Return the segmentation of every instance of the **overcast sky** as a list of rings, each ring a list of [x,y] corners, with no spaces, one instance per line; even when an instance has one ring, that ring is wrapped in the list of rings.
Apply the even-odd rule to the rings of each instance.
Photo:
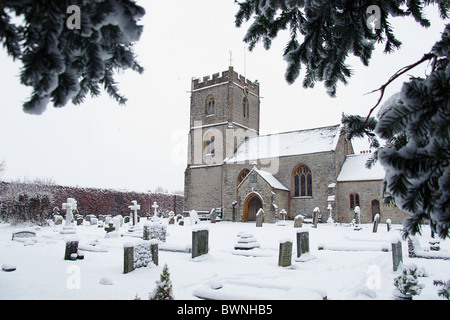
[[[124,189],[139,191],[153,190],[160,185],[170,191],[183,189],[187,155],[187,136],[189,129],[189,111],[191,79],[227,70],[229,65],[229,51],[233,52],[232,63],[236,71],[253,81],[258,80],[261,86],[261,134],[319,127],[340,123],[342,113],[366,115],[379,98],[378,94],[364,95],[385,83],[397,70],[420,59],[439,38],[444,26],[435,9],[426,10],[433,26],[426,30],[410,19],[396,18],[394,24],[395,35],[404,43],[402,49],[390,55],[383,54],[381,45],[367,68],[354,58],[349,60],[355,73],[347,87],[339,86],[337,99],[329,98],[322,84],[318,83],[314,90],[304,90],[301,85],[303,76],[293,85],[288,85],[284,79],[286,64],[282,58],[282,52],[289,34],[280,34],[269,51],[264,50],[261,45],[244,55],[245,45],[242,41],[248,24],[239,29],[234,27],[234,16],[238,9],[233,0],[174,0],[170,1],[138,0],[138,4],[145,7],[147,13],[141,22],[144,26],[143,36],[135,48],[138,59],[146,70],[143,76],[131,71],[116,76],[120,90],[129,100],[125,107],[120,106],[105,93],[100,98],[88,100],[81,106],[68,105],[57,110],[50,105],[41,116],[26,115],[21,108],[22,102],[28,98],[31,90],[19,83],[20,62],[13,63],[1,47],[0,52],[0,161],[6,161],[6,170],[3,175],[3,180],[50,178],[60,185]],[[400,89],[407,76],[390,85],[385,99]],[[425,76],[425,65],[416,69],[412,74]],[[364,143],[356,143],[355,151],[366,148]]]

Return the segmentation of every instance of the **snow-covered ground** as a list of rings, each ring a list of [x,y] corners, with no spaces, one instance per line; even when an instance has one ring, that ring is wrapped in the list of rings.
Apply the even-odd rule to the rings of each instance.
[[[75,236],[60,234],[61,226],[27,227],[37,232],[36,242],[20,242],[11,240],[12,233],[25,228],[0,223],[0,265],[14,265],[17,269],[12,272],[0,271],[0,299],[133,299],[137,297],[147,299],[161,273],[164,264],[168,265],[175,299],[197,299],[194,294],[202,294],[212,298],[283,300],[288,299],[320,299],[324,294],[329,299],[393,299],[393,279],[399,274],[392,271],[392,251],[382,252],[383,247],[390,248],[391,239],[400,236],[400,225],[394,225],[392,232],[387,232],[385,224],[380,224],[376,234],[372,234],[372,225],[364,225],[362,230],[355,232],[351,226],[322,224],[316,229],[305,223],[304,228],[309,230],[311,255],[314,259],[304,262],[296,262],[296,232],[290,220],[285,227],[267,223],[260,229],[253,223],[241,223],[221,222],[214,224],[202,220],[201,224],[209,227],[209,254],[192,260],[190,253],[159,251],[159,265],[139,269],[127,274],[123,274],[123,244],[134,240],[128,236],[105,238],[105,229],[94,226],[77,226],[75,235],[79,239],[81,248],[87,248],[83,260],[64,261],[65,239]],[[422,293],[413,299],[440,299],[432,281],[438,279],[447,281],[450,277],[450,260],[435,260],[408,258],[407,243],[403,242],[403,263],[414,263],[429,276],[419,278],[419,283],[426,284]],[[194,226],[190,225],[187,217],[187,226],[167,225],[167,247],[183,248],[190,245]],[[292,267],[283,268],[278,266],[278,251],[280,240],[291,239],[293,243]],[[261,247],[248,252],[233,250],[240,232],[252,233]],[[424,236],[418,237],[423,249],[428,248],[429,228],[424,226]],[[450,240],[441,241],[441,253],[450,253]],[[120,233],[125,234],[129,228],[125,225],[120,228]],[[241,254],[252,253],[252,258]],[[320,244],[326,250],[317,250]]]

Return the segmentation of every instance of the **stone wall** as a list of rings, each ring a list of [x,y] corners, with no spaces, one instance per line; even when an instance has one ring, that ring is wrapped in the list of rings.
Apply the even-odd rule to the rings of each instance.
[[[384,200],[382,196],[382,180],[375,180],[373,181],[362,181],[340,182],[337,185],[337,213],[339,222],[351,222],[354,217],[354,209],[350,208],[350,194],[358,194],[359,196],[361,216],[361,223],[372,223],[373,219],[372,206],[372,201],[378,200],[380,204],[380,222],[384,223],[387,219],[391,219],[392,223],[397,224],[401,224],[405,219],[409,217],[408,213],[404,212],[394,205],[384,205]]]

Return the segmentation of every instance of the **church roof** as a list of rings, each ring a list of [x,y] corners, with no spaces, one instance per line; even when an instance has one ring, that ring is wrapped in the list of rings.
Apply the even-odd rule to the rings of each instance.
[[[348,155],[345,160],[342,166],[341,171],[337,179],[338,182],[355,181],[364,181],[379,180],[383,180],[385,176],[385,172],[383,167],[378,161],[373,165],[371,169],[366,168],[365,164],[372,155],[373,154],[361,154],[359,155]]]
[[[326,127],[288,132],[263,136],[251,137],[247,139],[241,144],[232,158],[227,160],[227,163],[231,163],[279,157],[307,154],[330,151],[334,151],[336,147],[341,131],[341,125],[335,125]]]
[[[253,172],[255,172],[259,175],[272,187],[277,190],[291,191],[290,190],[289,188],[288,188],[283,184],[269,172],[263,170],[257,169],[255,166],[244,179],[238,187],[247,179],[250,177]]]

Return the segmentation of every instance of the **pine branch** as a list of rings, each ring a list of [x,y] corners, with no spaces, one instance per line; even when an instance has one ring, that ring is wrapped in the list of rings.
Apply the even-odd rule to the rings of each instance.
[[[426,61],[430,61],[431,60],[433,64],[435,64],[437,59],[436,55],[432,53],[428,54],[424,55],[424,57],[415,63],[412,64],[405,67],[404,67],[398,71],[384,84],[379,88],[372,91],[366,94],[370,94],[375,92],[380,91],[380,96],[376,104],[373,108],[371,108],[364,124],[364,127],[368,122],[372,114],[375,110],[380,104],[384,96],[386,88],[399,77]]]

